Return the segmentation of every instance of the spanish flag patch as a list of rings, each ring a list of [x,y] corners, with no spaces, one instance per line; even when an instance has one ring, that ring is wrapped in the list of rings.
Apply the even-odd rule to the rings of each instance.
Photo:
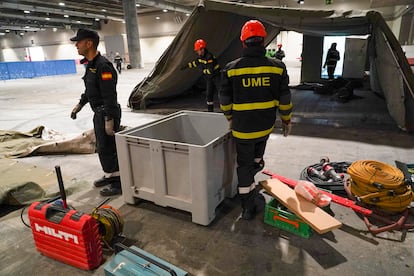
[[[103,72],[101,75],[102,80],[112,80],[112,73],[110,72]]]

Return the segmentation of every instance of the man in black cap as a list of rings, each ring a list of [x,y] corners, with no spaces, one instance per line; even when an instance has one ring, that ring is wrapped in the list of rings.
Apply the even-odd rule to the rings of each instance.
[[[117,79],[117,74],[111,62],[101,55],[97,50],[99,42],[99,35],[95,31],[84,29],[79,29],[75,37],[73,37],[69,40],[77,42],[75,45],[80,55],[84,56],[83,61],[88,61],[84,77],[85,91],[81,96],[79,103],[75,106],[71,113],[71,118],[76,120],[76,115],[88,101],[94,113],[93,122],[99,159],[104,172],[104,176],[94,182],[94,187],[101,187],[107,185],[111,185],[99,191],[102,196],[108,196],[121,194],[121,187],[119,167],[114,133],[120,129],[121,110],[117,100],[117,93],[116,89]]]

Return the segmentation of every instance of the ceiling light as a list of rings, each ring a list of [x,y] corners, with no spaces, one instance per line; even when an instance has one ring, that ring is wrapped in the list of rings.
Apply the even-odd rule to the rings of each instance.
[[[22,32],[19,34],[22,36],[25,34]]]
[[[11,31],[7,29],[7,30],[4,31],[7,33],[9,33]]]
[[[298,0],[297,3],[300,4],[304,4],[304,0]]]
[[[95,21],[100,21],[100,19],[99,18],[95,18]]]
[[[105,9],[100,10],[103,12],[104,12],[108,11]]]
[[[78,20],[79,21],[75,21],[79,24],[82,22]]]
[[[59,6],[65,6],[65,3],[61,2],[59,2]]]
[[[167,9],[163,9],[164,14],[165,13],[169,11]]]
[[[140,7],[140,4],[136,4],[136,7]]]
[[[64,17],[67,18],[70,16],[65,14]]]
[[[184,14],[188,17],[191,15],[188,13]]]
[[[157,20],[159,20],[161,18],[157,16],[157,17],[154,18]]]
[[[0,31],[0,35],[3,36],[6,34],[2,32],[1,33]]]
[[[56,32],[57,30],[57,28],[55,26],[52,30],[54,31],[52,32]]]
[[[45,20],[49,21],[51,19],[48,17],[46,17]]]
[[[28,10],[24,10],[25,15],[26,14],[30,14],[30,11]]]
[[[26,26],[23,28],[29,29],[30,27],[31,26]]]

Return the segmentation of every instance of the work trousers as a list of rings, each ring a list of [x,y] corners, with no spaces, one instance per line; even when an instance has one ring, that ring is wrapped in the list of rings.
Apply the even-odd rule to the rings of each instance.
[[[117,153],[116,149],[115,136],[111,136],[106,134],[105,129],[105,120],[104,115],[103,108],[96,108],[93,119],[95,136],[96,138],[96,145],[99,158],[102,168],[105,173],[111,173],[119,171],[119,167]],[[114,128],[115,132],[119,130],[120,126],[121,114],[121,110],[119,104],[118,106],[117,113],[114,117]]]
[[[211,76],[207,76],[205,77],[206,85],[206,102],[209,103],[214,103],[214,95],[215,93],[218,94],[219,88],[221,84],[220,81],[221,80],[220,73],[219,75],[218,73]]]
[[[254,190],[254,185],[255,181],[254,176],[257,171],[255,167],[255,159],[258,158],[262,159],[264,154],[268,137],[266,137],[261,139],[249,141],[235,139],[236,148],[237,154],[237,165],[238,187],[239,193],[241,200],[248,198],[250,193]]]
[[[330,79],[334,79],[334,73],[336,68],[336,64],[331,65],[329,64],[328,63],[327,68],[328,78]]]

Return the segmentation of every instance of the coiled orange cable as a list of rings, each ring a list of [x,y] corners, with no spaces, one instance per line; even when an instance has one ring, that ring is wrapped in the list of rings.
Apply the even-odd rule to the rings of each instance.
[[[385,211],[392,212],[402,212],[407,208],[414,199],[414,195],[410,186],[405,181],[403,173],[397,168],[381,162],[370,160],[360,160],[352,163],[347,170],[347,173],[351,176],[350,185],[350,192],[359,200],[366,204],[375,206]]]

